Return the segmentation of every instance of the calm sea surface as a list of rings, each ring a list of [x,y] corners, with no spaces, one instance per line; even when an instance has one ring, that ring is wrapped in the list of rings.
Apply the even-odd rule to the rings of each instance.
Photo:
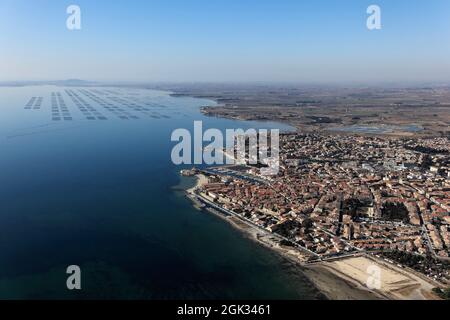
[[[213,215],[195,210],[191,204],[174,186],[193,182],[185,180],[180,182],[179,169],[171,163],[170,154],[174,144],[169,139],[174,128],[193,129],[193,120],[204,120],[204,126],[217,128],[280,127],[275,124],[241,122],[205,117],[200,114],[199,107],[214,102],[191,98],[174,98],[164,92],[119,88],[88,88],[31,86],[27,87],[0,87],[0,299],[51,299],[56,298],[111,299],[309,299],[318,297],[316,290],[290,265],[271,252],[247,239],[229,225]],[[66,267],[78,264],[82,270],[82,291],[73,292],[66,289]]]

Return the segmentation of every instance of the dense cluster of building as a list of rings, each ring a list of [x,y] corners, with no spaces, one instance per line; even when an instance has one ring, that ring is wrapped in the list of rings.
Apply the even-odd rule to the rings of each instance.
[[[258,168],[241,166],[233,169],[240,171],[240,175],[210,174],[210,182],[198,191],[200,196],[262,228],[279,235],[319,257],[325,258],[364,251],[374,253],[396,251],[431,257],[448,263],[450,251],[450,141],[446,138],[422,139],[344,135],[308,134],[293,133],[280,136],[280,171],[278,175],[261,181]],[[447,269],[440,274],[433,273],[433,277],[445,281],[450,276]],[[243,174],[249,178],[242,179]]]

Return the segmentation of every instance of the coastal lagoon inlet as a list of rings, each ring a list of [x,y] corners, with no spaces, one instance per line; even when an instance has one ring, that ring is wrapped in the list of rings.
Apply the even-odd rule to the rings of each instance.
[[[7,299],[233,299],[309,299],[323,298],[295,266],[250,240],[228,224],[213,215],[198,211],[176,186],[192,183],[179,178],[179,169],[170,162],[170,153],[173,146],[170,140],[171,132],[177,128],[192,128],[194,120],[201,120],[206,127],[225,129],[286,127],[272,123],[243,122],[205,117],[199,111],[199,106],[215,104],[211,101],[185,97],[173,97],[166,92],[130,88],[100,87],[25,86],[21,87],[0,87],[0,237],[0,299]],[[74,293],[66,289],[66,268],[70,265],[80,265],[82,272],[82,290]]]

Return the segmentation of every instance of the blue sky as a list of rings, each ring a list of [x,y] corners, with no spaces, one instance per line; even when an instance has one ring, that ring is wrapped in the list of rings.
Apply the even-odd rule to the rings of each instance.
[[[0,80],[43,80],[77,78],[90,80],[111,81],[248,81],[326,83],[413,82],[450,82],[450,1],[446,0],[309,0],[147,0],[95,0],[0,0]],[[366,28],[366,8],[372,4],[380,5],[382,12],[382,30],[370,31]],[[82,31],[69,31],[66,27],[66,9],[71,3],[81,7]]]

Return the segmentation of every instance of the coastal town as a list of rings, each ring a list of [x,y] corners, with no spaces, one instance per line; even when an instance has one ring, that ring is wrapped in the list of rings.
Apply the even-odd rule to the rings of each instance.
[[[366,256],[401,269],[408,270],[428,279],[438,287],[447,288],[450,282],[450,144],[447,137],[425,138],[346,134],[306,133],[284,133],[280,137],[280,170],[277,176],[261,176],[258,166],[244,164],[182,171],[184,175],[200,174],[204,181],[190,192],[190,197],[200,205],[223,215],[236,218],[264,234],[270,234],[279,247],[297,251],[298,260],[305,265],[348,257]]]

